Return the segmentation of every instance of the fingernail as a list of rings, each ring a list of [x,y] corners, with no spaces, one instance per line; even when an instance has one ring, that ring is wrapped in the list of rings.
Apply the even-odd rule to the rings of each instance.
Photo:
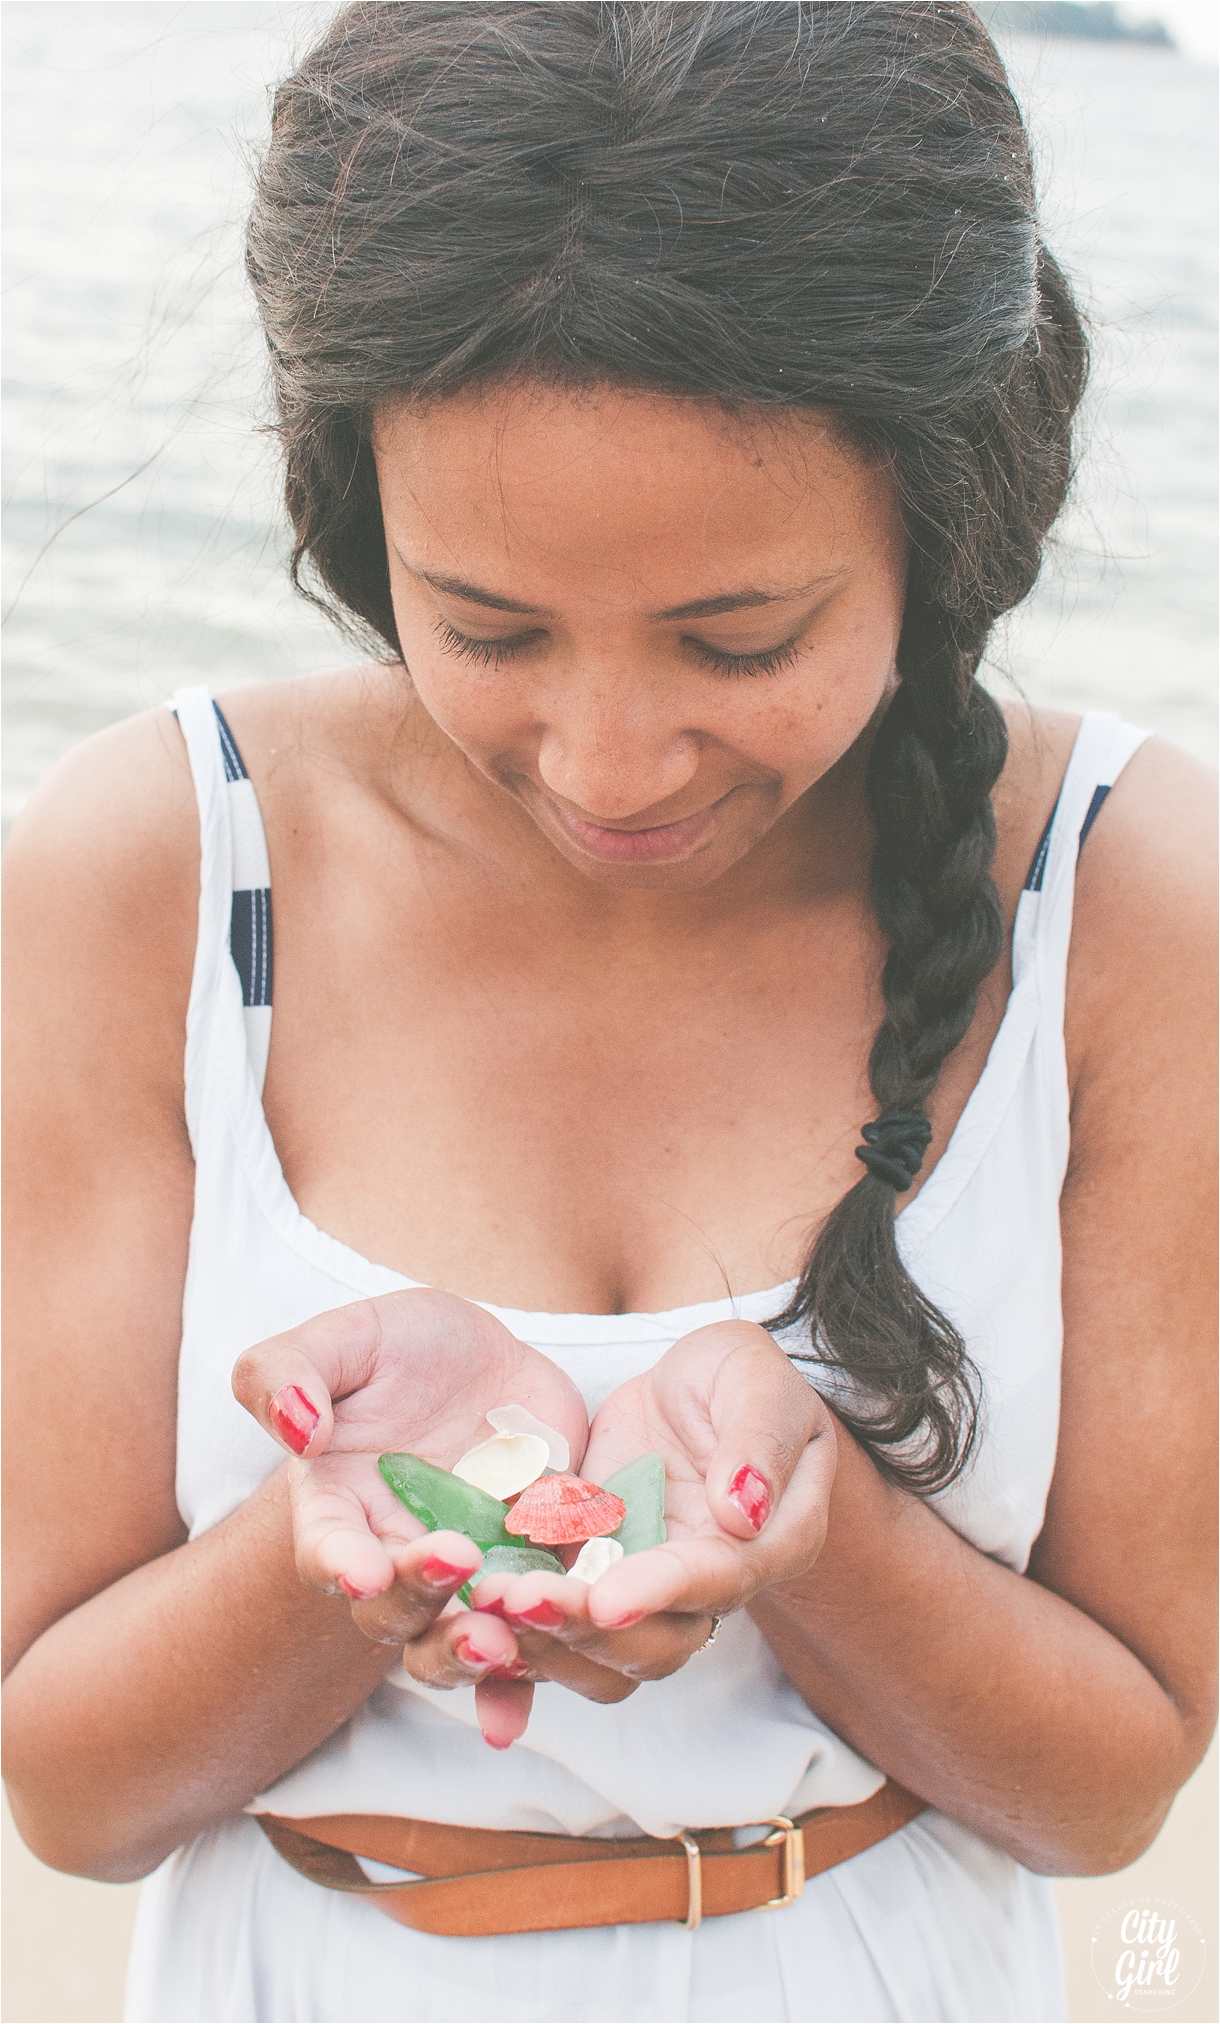
[[[487,1732],[483,1732],[483,1739],[488,1746],[496,1750],[504,1750],[510,1747],[513,1739],[507,1739],[503,1741],[498,1741],[492,1738]]]
[[[300,1387],[291,1385],[282,1388],[270,1401],[268,1415],[274,1430],[298,1456],[304,1453],[320,1420],[320,1414]]]
[[[727,1490],[728,1497],[747,1520],[756,1533],[761,1530],[769,1514],[771,1498],[770,1488],[765,1478],[750,1465],[743,1465],[734,1476]]]
[[[433,1556],[423,1563],[419,1571],[420,1577],[424,1584],[438,1589],[463,1582],[468,1579],[473,1570],[468,1567],[455,1567],[438,1556]]]
[[[529,1609],[512,1613],[512,1620],[545,1629],[555,1629],[562,1626],[566,1621],[564,1613],[549,1601],[544,1599]]]
[[[480,1651],[469,1637],[462,1636],[454,1640],[454,1651],[460,1662],[473,1669],[481,1669],[497,1664],[496,1655]]]
[[[628,1628],[642,1621],[647,1611],[633,1611],[617,1619],[603,1621],[600,1628],[611,1629]]]
[[[483,1601],[479,1600],[477,1589],[472,1596],[472,1607],[484,1614],[490,1614],[503,1619],[507,1619],[507,1613],[502,1596]]]
[[[351,1600],[372,1600],[383,1592],[380,1590],[363,1590],[358,1588],[344,1576],[339,1576],[339,1585]]]

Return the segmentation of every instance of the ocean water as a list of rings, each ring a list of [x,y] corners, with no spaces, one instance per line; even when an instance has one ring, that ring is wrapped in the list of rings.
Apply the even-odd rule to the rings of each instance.
[[[337,664],[350,653],[326,621],[289,592],[259,338],[240,271],[240,234],[253,160],[266,129],[269,87],[330,14],[328,5],[11,0],[4,10],[6,223],[4,816],[9,820],[48,767],[78,739],[195,681],[225,687]],[[993,681],[1071,708],[1112,707],[1211,760],[1215,745],[1216,535],[1215,67],[1123,45],[1012,40],[1004,48],[1036,138],[1048,234],[1079,286],[1093,321],[1097,365],[1078,489],[1033,598],[993,641]]]

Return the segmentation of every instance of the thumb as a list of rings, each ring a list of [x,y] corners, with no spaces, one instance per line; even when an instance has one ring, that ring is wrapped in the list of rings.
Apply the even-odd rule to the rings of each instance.
[[[316,1457],[327,1450],[333,1429],[331,1393],[321,1371],[296,1340],[300,1331],[290,1331],[245,1351],[234,1366],[231,1383],[234,1395],[274,1439],[296,1457]]]
[[[374,1297],[329,1310],[244,1352],[235,1363],[231,1381],[236,1398],[275,1439],[295,1456],[313,1458],[328,1450],[333,1432],[332,1398],[342,1398],[371,1381],[382,1339],[382,1302]]]
[[[757,1537],[770,1520],[810,1442],[824,1437],[832,1457],[834,1448],[833,1421],[819,1396],[796,1371],[766,1331],[750,1323],[733,1323],[740,1335],[715,1371],[708,1398],[708,1413],[717,1443],[706,1467],[705,1486],[709,1511],[724,1531],[744,1541]]]

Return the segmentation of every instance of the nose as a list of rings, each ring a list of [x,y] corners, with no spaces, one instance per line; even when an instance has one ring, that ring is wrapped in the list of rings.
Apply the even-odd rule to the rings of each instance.
[[[697,736],[665,710],[664,698],[642,692],[633,685],[599,683],[564,696],[561,708],[551,713],[540,738],[537,762],[543,785],[593,822],[616,823],[644,814],[681,793],[698,771],[700,754]]]

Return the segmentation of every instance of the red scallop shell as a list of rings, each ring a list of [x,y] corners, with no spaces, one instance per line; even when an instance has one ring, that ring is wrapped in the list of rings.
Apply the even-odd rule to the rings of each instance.
[[[541,1477],[518,1495],[503,1523],[507,1532],[528,1537],[535,1544],[547,1546],[578,1543],[615,1532],[627,1513],[622,1499],[596,1485],[567,1472]]]

